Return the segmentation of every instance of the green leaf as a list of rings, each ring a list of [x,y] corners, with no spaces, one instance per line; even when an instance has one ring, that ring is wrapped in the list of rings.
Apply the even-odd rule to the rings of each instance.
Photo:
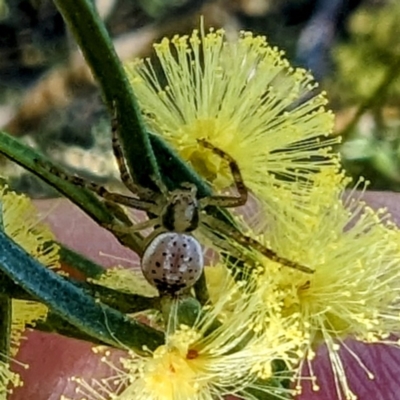
[[[95,9],[93,1],[89,0],[55,0],[56,5],[74,36],[103,93],[105,99],[111,112],[116,108],[120,128],[119,132],[129,170],[134,179],[139,185],[156,189],[152,177],[161,179],[155,157],[143,122],[138,104],[120,61],[116,53],[111,40],[105,27]]]
[[[59,177],[48,171],[48,169],[41,167],[41,164],[59,169],[60,168],[40,153],[17,140],[6,133],[0,131],[0,153],[1,153],[21,166],[30,171],[48,183],[69,199],[80,208],[100,225],[110,225],[120,221],[120,219],[115,219],[115,214],[107,204],[98,198],[92,191],[75,185]],[[122,244],[138,253],[142,251],[143,244],[139,235],[120,233],[114,234]]]
[[[153,351],[163,343],[163,334],[145,325],[133,320],[87,295],[85,292],[54,272],[46,268],[33,258],[22,248],[8,237],[4,232],[0,230],[0,269],[13,280],[39,301],[45,304],[54,312],[86,334],[110,345],[122,348],[127,347],[133,349],[137,352],[143,352],[143,345]]]
[[[25,145],[16,139],[4,132],[0,132],[0,152],[7,157],[26,169],[32,172],[48,183],[75,203],[79,207],[92,217],[96,222],[112,223],[113,219],[105,204],[92,192],[84,188],[79,187],[57,176],[40,166],[40,164],[45,164],[49,166],[55,165],[50,160],[32,148]]]
[[[87,278],[98,278],[106,271],[105,268],[92,261],[88,259],[82,255],[67,247],[62,244],[57,242],[57,244],[59,247],[59,254],[61,262],[69,265],[75,269],[80,272]]]
[[[6,294],[2,294],[0,297],[0,360],[4,362],[8,362],[9,360],[8,358],[10,353],[11,333],[12,311],[12,301],[10,297]]]

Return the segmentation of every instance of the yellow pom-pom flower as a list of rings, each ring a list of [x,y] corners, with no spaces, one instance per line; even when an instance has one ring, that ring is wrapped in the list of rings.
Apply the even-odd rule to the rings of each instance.
[[[0,364],[0,398],[6,399],[9,393],[12,393],[12,389],[23,385],[19,375],[11,371],[10,371],[8,363],[1,361]]]
[[[220,282],[223,295],[216,297],[216,302],[205,307],[204,311],[192,328],[181,324],[175,331],[166,331],[166,344],[161,346],[147,356],[140,356],[130,352],[121,360],[123,368],[118,367],[106,357],[102,359],[114,369],[114,375],[90,385],[80,378],[74,378],[78,383],[78,393],[82,393],[84,399],[99,400],[113,399],[118,400],[212,400],[230,394],[236,394],[245,399],[254,399],[253,390],[285,398],[292,391],[267,384],[268,380],[274,378],[273,361],[279,359],[285,361],[288,369],[285,377],[290,378],[294,367],[298,362],[298,352],[304,345],[305,341],[293,316],[288,317],[276,316],[270,319],[265,329],[265,335],[261,335],[255,322],[255,316],[260,306],[260,299],[245,288],[245,282],[237,282],[232,285],[231,279],[226,276],[225,282]]]
[[[37,211],[28,197],[9,190],[7,186],[0,188],[0,200],[2,217],[2,221],[5,233],[21,246],[32,256],[44,265],[50,268],[59,268],[59,247],[54,242],[54,236],[48,227],[40,221],[37,215]]]
[[[279,253],[313,269],[314,274],[306,274],[286,268],[264,259],[263,268],[256,278],[264,305],[277,304],[283,316],[296,315],[301,331],[309,337],[304,362],[309,364],[309,369],[313,375],[311,361],[315,355],[315,348],[322,343],[326,344],[335,380],[338,384],[338,398],[355,399],[356,395],[350,389],[346,376],[346,368],[341,359],[339,349],[347,350],[355,359],[368,378],[373,379],[373,365],[364,365],[362,355],[356,354],[346,346],[344,339],[351,337],[366,343],[385,343],[392,346],[398,346],[396,339],[391,339],[390,334],[399,332],[400,320],[400,306],[398,300],[400,293],[400,230],[388,221],[388,217],[384,211],[374,211],[353,195],[344,200],[343,183],[338,185],[338,177],[321,176],[319,184],[314,186],[312,193],[299,207],[290,206],[290,197],[281,203],[281,208],[267,221],[271,229],[260,236],[260,240],[272,245]],[[271,307],[260,308],[260,320],[270,318]],[[314,391],[319,389],[316,377],[312,376]]]
[[[41,263],[51,268],[55,268],[59,267],[59,260],[58,247],[54,242],[54,237],[50,230],[43,224],[42,224],[37,216],[37,211],[28,197],[13,192],[6,186],[0,187],[0,195],[1,229],[17,243]],[[35,302],[12,299],[11,332],[11,342],[10,355],[15,357],[24,330],[27,324],[34,324],[34,321],[43,318],[47,315],[47,307]],[[12,388],[22,385],[22,382],[18,375],[9,370],[9,363],[2,361],[0,364],[0,393],[8,393],[12,391]]]
[[[272,209],[279,200],[272,189],[277,186],[293,192],[298,186],[291,183],[301,181],[307,186],[312,185],[312,174],[326,168],[337,168],[338,158],[331,151],[332,145],[338,143],[338,138],[329,137],[333,127],[333,114],[325,108],[327,101],[324,93],[310,94],[317,86],[306,70],[292,68],[280,50],[269,45],[264,37],[242,32],[236,41],[228,43],[222,30],[206,32],[202,28],[200,33],[196,30],[189,36],[176,36],[171,40],[164,38],[159,44],[155,44],[156,60],[139,60],[126,66],[126,70],[150,130],[168,140],[193,167],[219,191],[228,187],[232,184],[227,164],[211,152],[198,144],[197,139],[205,139],[228,153],[239,163],[246,185]]]

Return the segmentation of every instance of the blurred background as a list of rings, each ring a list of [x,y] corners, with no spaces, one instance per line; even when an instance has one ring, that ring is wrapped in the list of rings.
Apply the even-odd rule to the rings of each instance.
[[[309,69],[327,93],[336,116],[335,135],[343,135],[343,142],[340,148],[344,166],[356,180],[361,175],[371,181],[369,189],[400,191],[400,1],[394,0],[97,0],[96,5],[112,36],[118,53],[122,60],[151,55],[151,44],[162,37],[179,33],[188,33],[198,26],[199,16],[205,15],[206,25],[225,28],[228,36],[234,37],[239,30],[251,30],[257,34],[266,35],[270,44],[279,46],[294,65]],[[100,183],[119,181],[111,156],[108,115],[102,103],[99,92],[76,46],[51,0],[0,0],[0,124],[5,131],[36,147],[70,171]],[[2,175],[11,176],[13,188],[27,193],[33,197],[45,197],[51,194],[51,190],[31,175],[1,158]]]

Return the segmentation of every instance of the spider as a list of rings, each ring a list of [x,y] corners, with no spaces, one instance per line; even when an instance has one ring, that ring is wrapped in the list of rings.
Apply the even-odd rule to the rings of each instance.
[[[184,182],[179,189],[169,191],[163,183],[153,179],[159,188],[159,192],[143,187],[135,183],[128,170],[119,140],[117,115],[115,113],[112,122],[112,147],[119,171],[121,180],[128,190],[133,193],[136,197],[111,192],[102,186],[74,175],[68,175],[57,168],[44,165],[43,167],[61,178],[81,187],[91,190],[99,196],[109,202],[144,211],[154,217],[133,226],[110,225],[102,226],[114,233],[119,232],[128,232],[140,231],[151,227],[155,229],[146,239],[146,245],[141,260],[141,268],[146,279],[162,293],[176,294],[191,287],[201,275],[203,268],[203,256],[201,246],[192,234],[199,226],[203,226],[216,232],[224,237],[229,237],[245,248],[251,247],[266,257],[287,267],[293,268],[306,273],[314,273],[311,269],[279,256],[276,252],[250,237],[243,234],[228,224],[214,217],[206,212],[206,207],[211,206],[226,208],[232,208],[245,205],[248,198],[248,190],[244,183],[238,164],[230,155],[205,140],[197,140],[200,145],[210,150],[228,163],[238,195],[213,195],[201,198],[197,197],[197,187],[193,184]]]

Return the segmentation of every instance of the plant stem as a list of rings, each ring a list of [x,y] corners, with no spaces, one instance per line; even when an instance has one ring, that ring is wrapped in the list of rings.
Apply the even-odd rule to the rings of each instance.
[[[58,169],[51,161],[38,152],[31,148],[4,132],[0,132],[0,153],[33,173],[55,188],[80,208],[101,226],[105,224],[110,225],[119,222],[123,223],[127,221],[120,221],[120,216],[110,211],[111,206],[101,200],[91,191],[73,184],[41,167],[41,164]],[[143,244],[139,235],[113,232],[121,244],[133,250],[139,254],[142,250]]]
[[[120,138],[123,146],[127,164],[130,172],[137,183],[142,186],[155,188],[151,177],[161,179],[156,160],[143,122],[138,104],[110,38],[91,0],[55,0],[56,5],[74,36],[93,74],[100,86],[109,109],[113,114],[115,107],[120,127]]]
[[[158,163],[163,179],[169,190],[173,190],[181,187],[181,183],[188,182],[195,184],[197,188],[197,193],[199,198],[205,197],[211,195],[212,191],[210,187],[186,162],[182,160],[169,144],[168,144],[157,135],[149,133],[149,135],[151,144],[157,157]]]
[[[97,284],[88,282],[73,281],[69,279],[72,284],[89,294],[96,299],[100,300],[103,304],[107,305],[124,314],[129,314],[151,309],[160,309],[160,297],[147,297],[132,293],[126,293]],[[0,273],[0,296],[6,295],[11,298],[30,301],[38,301],[37,297],[29,293],[20,286],[13,282],[8,276],[1,272]]]
[[[97,278],[107,270],[105,268],[90,260],[78,253],[67,247],[61,243],[57,243],[60,249],[59,254],[61,262],[67,264],[76,270],[80,272],[87,278]]]
[[[5,362],[9,362],[10,344],[11,331],[12,311],[12,301],[10,297],[6,294],[2,294],[0,297],[0,357],[1,361]]]
[[[154,350],[163,343],[163,334],[147,326],[129,318],[125,315],[94,299],[81,289],[59,275],[42,265],[4,233],[0,229],[0,268],[7,276],[39,301],[46,305],[54,312],[85,334],[116,347],[128,347],[139,353],[143,353],[143,346],[147,346],[150,350]]]
[[[0,296],[0,359],[4,362],[8,362],[9,358],[11,338],[12,310],[12,300],[8,293],[1,293]],[[3,214],[2,203],[0,203],[0,230],[4,232]]]

